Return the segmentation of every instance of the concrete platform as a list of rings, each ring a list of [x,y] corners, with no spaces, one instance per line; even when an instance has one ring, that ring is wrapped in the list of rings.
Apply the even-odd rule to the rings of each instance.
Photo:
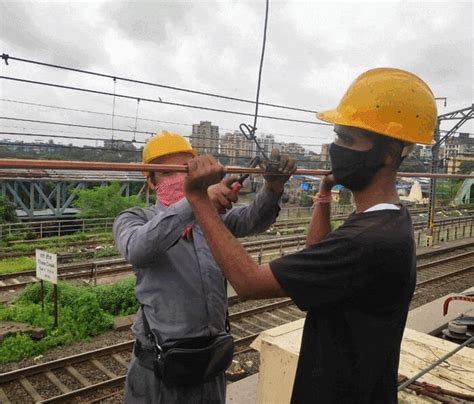
[[[260,351],[261,364],[256,403],[261,404],[285,404],[289,403],[298,358],[303,326],[303,319],[293,323],[284,325],[262,333],[252,346]],[[407,377],[411,377],[434,362],[440,357],[456,348],[456,344],[406,328],[402,343],[400,359],[399,373]],[[474,388],[474,348],[465,348],[458,352],[441,365],[437,367],[418,380],[436,385],[449,390],[467,394],[473,394]],[[398,399],[403,403],[425,403],[434,402],[422,397],[417,397],[407,392],[401,392]]]
[[[255,374],[245,378],[229,385],[227,389],[226,404],[249,404],[256,403],[257,395],[257,385],[258,387],[259,374]]]
[[[452,293],[419,307],[409,312],[406,327],[416,331],[431,335],[436,335],[442,331],[447,326],[448,322],[460,317],[461,313],[467,316],[474,316],[474,305],[472,302],[456,301],[452,301],[449,305],[448,315],[443,316],[443,305],[446,299],[451,296],[456,296],[461,295]],[[474,290],[474,288],[470,288],[469,291]]]
[[[424,257],[422,258],[428,257],[431,255],[438,254],[443,251],[449,251],[453,249],[461,247],[465,245],[474,244],[474,237],[469,238],[465,238],[452,241],[444,242],[443,243],[428,247],[418,247],[416,251],[417,257]]]

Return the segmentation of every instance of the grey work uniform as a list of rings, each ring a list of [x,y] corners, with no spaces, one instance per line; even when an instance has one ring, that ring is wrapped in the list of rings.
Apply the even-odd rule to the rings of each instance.
[[[158,330],[163,342],[184,337],[212,336],[224,332],[227,306],[227,298],[223,276],[212,256],[201,229],[195,221],[192,209],[185,198],[167,208],[158,203],[154,207],[128,209],[120,214],[115,220],[113,231],[116,245],[121,253],[133,267],[136,277],[135,293],[139,302],[143,305],[151,329]],[[223,374],[203,384],[173,388],[169,388],[156,378],[151,370],[141,366],[133,355],[128,369],[124,402],[129,403],[225,403],[225,378]],[[258,193],[254,201],[247,206],[233,208],[222,216],[225,225],[237,238],[264,231],[275,221],[279,211],[279,194],[263,191]],[[132,328],[138,340],[145,346],[150,346],[144,331],[141,309]],[[191,239],[183,238],[183,232],[191,222],[193,226]]]

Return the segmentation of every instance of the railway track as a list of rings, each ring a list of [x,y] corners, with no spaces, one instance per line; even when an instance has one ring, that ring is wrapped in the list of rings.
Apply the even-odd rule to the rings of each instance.
[[[434,282],[470,271],[474,268],[474,251],[468,251],[470,252],[465,252],[445,258],[418,265],[417,268],[417,288]]]
[[[82,279],[88,282],[92,282],[101,277],[124,274],[130,272],[132,268],[123,257],[103,260],[91,261],[81,263],[59,266],[58,271],[58,279],[63,280]],[[298,251],[305,246],[306,234],[292,236],[242,242],[242,244],[247,251],[254,259],[260,263],[265,259],[280,256]],[[12,273],[0,274],[0,292],[9,292],[21,289],[31,283],[38,282],[38,280],[35,276],[35,270],[31,270]],[[443,220],[435,222],[435,226],[440,227],[446,227],[451,225],[472,223],[473,217],[466,217]],[[414,229],[419,230],[423,228],[425,224],[418,224],[414,223]]]
[[[54,403],[69,402],[77,397],[92,394],[103,389],[123,385],[130,355],[133,345],[133,339],[122,343],[37,365],[5,373],[0,374],[0,402],[6,404],[19,402],[26,403],[31,402]],[[305,317],[304,313],[298,310],[292,303],[290,299],[284,299],[279,301],[229,315],[234,338],[235,348],[234,356],[245,351],[253,340],[264,330]]]
[[[294,219],[277,222],[272,225],[272,229],[279,231],[289,230],[293,230],[297,228],[305,229],[309,225],[310,217],[306,218],[302,218],[295,220]],[[470,222],[474,219],[474,215],[470,214],[471,215],[444,219],[435,220],[435,226],[439,227],[442,226],[448,226],[453,224],[462,223],[466,223]],[[423,220],[415,221],[413,223],[415,230],[419,230],[426,227],[426,220],[424,217]],[[347,218],[347,215],[342,215],[340,216],[333,216],[332,219],[337,220],[343,220]]]
[[[104,389],[123,385],[133,341],[128,341],[122,343],[18,370],[0,374],[0,402],[5,404],[17,402],[40,402],[49,403],[70,402],[74,399],[96,393]],[[279,325],[305,317],[303,313],[288,298],[279,301],[236,313],[230,315],[231,328],[235,339],[236,354],[249,349],[249,345],[261,332]],[[418,274],[417,291],[428,284],[470,271],[474,268],[473,261],[474,251],[469,251],[418,265],[417,270]]]

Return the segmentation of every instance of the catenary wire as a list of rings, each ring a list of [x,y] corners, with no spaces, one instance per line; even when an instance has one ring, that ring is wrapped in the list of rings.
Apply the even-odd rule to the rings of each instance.
[[[10,132],[6,132],[0,131],[0,135],[21,136],[26,136],[52,138],[65,138],[60,135],[52,135],[41,133],[30,133]],[[227,150],[241,152],[250,152],[249,148],[230,147],[214,146],[202,146],[204,147],[197,146],[196,149],[215,150],[223,154],[223,150]],[[109,139],[99,138],[80,136],[69,137],[65,139],[84,140],[89,140],[109,142],[112,141]],[[63,145],[60,143],[34,143],[30,143],[37,146],[44,145],[51,147],[58,145],[73,147],[76,146]],[[27,143],[15,142],[4,142],[3,144],[11,146],[20,146]],[[117,145],[120,142],[129,143],[133,143],[122,139],[115,139],[114,141]],[[241,156],[243,155],[235,156],[225,154],[226,156],[239,158],[248,156]],[[104,146],[96,146],[95,148],[99,149],[108,150]],[[134,143],[146,144],[146,142],[135,141]],[[295,155],[295,153],[290,153],[290,155]],[[135,150],[141,150],[140,148]],[[298,155],[302,155],[300,152]],[[299,161],[304,161],[302,160],[296,160]]]
[[[142,101],[180,107],[203,110],[230,114],[244,116],[249,116],[253,117],[253,114],[251,114],[239,111],[234,111],[189,104],[177,103],[141,97],[122,94],[115,94],[115,97],[134,100],[140,99]],[[114,94],[112,93],[80,87],[69,86],[46,82],[23,79],[17,77],[5,76],[0,76],[1,79],[31,84],[35,84],[49,87],[65,89],[100,95],[113,96]],[[295,119],[265,115],[259,115],[259,118],[264,119],[268,119],[313,125],[330,126],[334,125],[319,122]]]
[[[66,126],[100,130],[115,131],[130,133],[138,133],[148,135],[153,135],[157,132],[153,131],[142,131],[131,129],[126,129],[105,127],[99,126],[89,125],[85,125],[62,122],[47,121],[28,119],[24,118],[8,117],[0,116],[0,119],[7,120],[24,122],[44,124],[51,125]],[[195,135],[184,135],[184,137],[193,138],[193,137],[197,140],[209,140],[214,138],[210,137]],[[297,144],[303,146],[320,146],[325,143],[307,143],[285,142],[287,144]],[[224,139],[225,135],[221,136],[220,135],[218,140]],[[274,143],[282,143],[282,141],[274,140]],[[28,129],[41,130],[36,128],[30,128]]]
[[[104,112],[94,111],[72,108],[64,107],[53,105],[34,103],[22,101],[0,98],[0,101],[19,104],[22,105],[28,105],[54,109],[70,111],[100,115],[107,116],[111,116],[112,114]],[[161,123],[184,126],[192,127],[193,124],[178,122],[158,120],[150,118],[137,118],[138,121],[144,121]],[[297,138],[308,138],[308,135],[300,135],[277,133],[264,132],[260,131],[260,135],[269,135],[282,137]],[[125,115],[115,114],[116,117],[130,119],[135,119],[135,117],[129,115]],[[219,129],[224,131],[233,132],[237,130],[235,129],[225,128],[219,126]]]
[[[200,95],[241,102],[254,104],[254,101],[240,98],[200,91],[179,87],[166,85],[128,78],[106,74],[79,69],[58,65],[41,62],[28,59],[18,58],[6,54],[2,54],[8,60],[12,60],[39,65],[86,74],[133,83],[157,87]],[[259,102],[262,105],[277,108],[297,111],[301,112],[316,113],[317,111],[297,107],[293,107],[279,104]]]

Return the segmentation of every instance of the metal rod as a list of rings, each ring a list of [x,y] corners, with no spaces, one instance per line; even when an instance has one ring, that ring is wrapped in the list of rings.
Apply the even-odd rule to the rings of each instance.
[[[185,165],[159,164],[123,163],[83,161],[67,161],[45,160],[17,159],[0,159],[0,168],[16,169],[46,169],[69,170],[116,171],[128,171],[132,172],[149,171],[157,171],[166,172],[170,171],[179,172],[187,172],[189,168]],[[474,178],[474,174],[449,174],[417,173],[399,172],[398,177],[447,178],[465,179]],[[246,174],[263,174],[264,170],[260,168],[241,167],[237,166],[225,166],[225,173],[235,174],[239,173]],[[321,176],[329,174],[330,170],[312,169],[297,169],[294,175],[310,175]],[[275,175],[285,175],[283,174],[272,174]]]
[[[462,344],[457,347],[442,357],[428,367],[423,370],[408,380],[403,383],[398,387],[398,391],[402,390],[427,373],[431,370],[466,346],[473,342],[474,342],[474,336],[472,336]]]

